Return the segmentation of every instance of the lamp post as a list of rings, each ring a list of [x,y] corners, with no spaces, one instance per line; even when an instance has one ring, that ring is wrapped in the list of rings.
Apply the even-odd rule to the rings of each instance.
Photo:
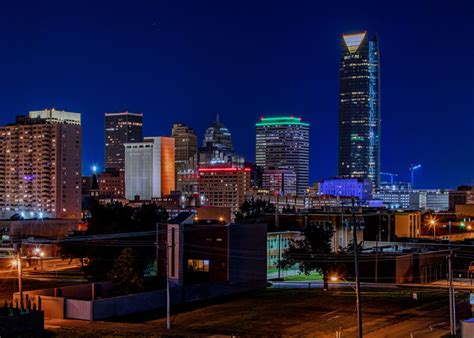
[[[433,239],[436,239],[436,221],[435,219],[431,219],[430,222],[430,223],[433,228]]]
[[[20,296],[20,307],[23,308],[23,298],[22,279],[22,274],[21,257],[19,252],[18,251],[16,258],[13,259],[11,263],[12,265],[13,266],[17,268],[18,283],[18,287]]]

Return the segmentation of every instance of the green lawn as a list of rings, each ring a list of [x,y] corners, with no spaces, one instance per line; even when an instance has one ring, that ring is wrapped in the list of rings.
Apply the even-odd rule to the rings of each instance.
[[[288,276],[283,279],[286,281],[303,281],[318,280],[322,280],[322,275],[318,273],[312,273],[308,275],[302,274],[300,274],[292,276]]]

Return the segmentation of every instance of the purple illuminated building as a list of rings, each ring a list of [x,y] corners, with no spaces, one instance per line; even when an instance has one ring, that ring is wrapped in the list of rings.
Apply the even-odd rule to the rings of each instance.
[[[340,178],[336,177],[323,180],[320,183],[320,195],[327,195],[345,197],[355,197],[360,200],[365,201],[371,199],[372,195],[372,185],[371,181],[367,178]]]

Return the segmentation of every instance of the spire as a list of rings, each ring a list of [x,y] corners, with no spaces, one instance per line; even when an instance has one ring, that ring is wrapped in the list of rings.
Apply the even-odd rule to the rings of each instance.
[[[219,113],[217,113],[216,116],[216,123],[220,123]]]

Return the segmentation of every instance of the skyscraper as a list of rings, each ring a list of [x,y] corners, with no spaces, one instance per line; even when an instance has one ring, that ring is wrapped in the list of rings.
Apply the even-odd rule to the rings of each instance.
[[[125,164],[125,155],[124,143],[141,142],[143,138],[142,128],[143,124],[143,114],[139,113],[123,112],[117,112],[113,113],[105,113],[105,168],[107,169],[124,170]]]
[[[142,200],[149,200],[153,198],[158,198],[164,195],[168,195],[175,190],[175,149],[174,138],[170,137],[145,137],[143,142],[127,143],[124,145],[125,149],[125,197],[132,201],[137,195]]]
[[[228,129],[220,122],[219,115],[217,115],[215,120],[206,130],[203,142],[203,148],[209,148],[213,150],[217,150],[226,153],[233,153],[233,147],[231,135]]]
[[[304,194],[309,185],[309,124],[301,121],[301,118],[291,117],[271,117],[267,118],[261,118],[260,122],[256,123],[256,164],[258,168],[264,169],[287,169],[293,171],[296,176],[296,192],[299,196]]]
[[[7,218],[16,214],[25,218],[67,218],[80,219],[81,212],[81,114],[49,109],[40,111],[32,111],[26,116],[18,116],[16,123],[0,127],[0,218]]]
[[[346,177],[369,177],[375,189],[380,183],[380,95],[379,91],[380,81],[378,41],[376,35],[370,40],[367,32],[351,34],[342,34],[342,48],[340,62],[339,125],[339,175]]]
[[[197,154],[197,136],[192,128],[183,124],[177,123],[173,125],[172,132],[172,136],[175,140],[175,155],[176,171],[182,166],[186,166],[187,162]]]

